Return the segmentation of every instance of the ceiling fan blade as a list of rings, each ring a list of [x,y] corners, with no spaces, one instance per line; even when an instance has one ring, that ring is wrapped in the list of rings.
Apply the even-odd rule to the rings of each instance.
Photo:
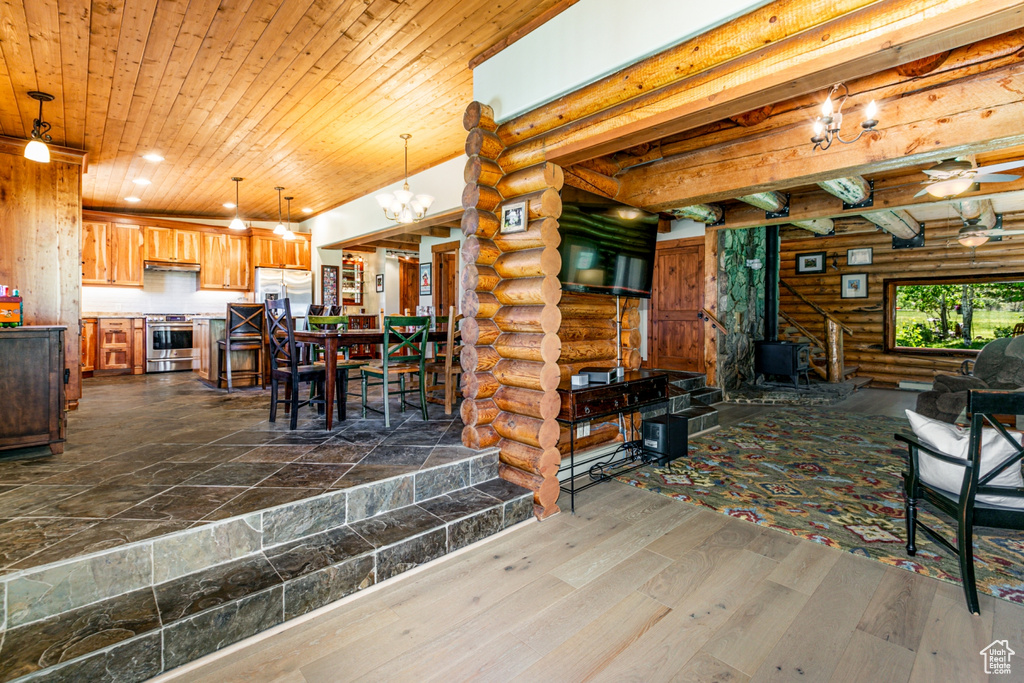
[[[929,193],[928,192],[927,188],[922,190],[913,197],[915,198],[920,197],[925,195]]]
[[[999,236],[997,237],[1020,235],[1024,235],[1024,229],[1010,230],[999,228],[994,228],[990,229],[977,231],[977,234],[982,234],[992,237]]]
[[[981,175],[977,175],[972,178],[975,183],[1004,182],[1009,182],[1017,180],[1021,177],[1019,176],[1004,174],[985,174]]]
[[[1024,160],[1018,160],[1016,161],[1006,162],[999,164],[981,167],[974,169],[976,173],[982,174],[993,173],[999,173],[1006,170],[1017,168],[1024,167]]]

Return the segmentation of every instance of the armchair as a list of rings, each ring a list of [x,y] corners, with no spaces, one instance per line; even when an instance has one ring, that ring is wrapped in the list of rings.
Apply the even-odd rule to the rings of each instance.
[[[992,341],[983,348],[974,361],[967,360],[961,365],[960,374],[939,374],[934,377],[932,390],[918,394],[916,412],[928,417],[953,423],[967,406],[967,392],[971,390],[1016,390],[1024,388],[1024,337],[1007,337]]]

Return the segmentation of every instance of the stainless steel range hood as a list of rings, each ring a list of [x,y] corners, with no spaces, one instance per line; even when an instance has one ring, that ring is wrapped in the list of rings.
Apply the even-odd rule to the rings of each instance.
[[[194,272],[200,272],[200,264],[173,263],[169,262],[145,261],[144,266],[146,270],[161,271]]]

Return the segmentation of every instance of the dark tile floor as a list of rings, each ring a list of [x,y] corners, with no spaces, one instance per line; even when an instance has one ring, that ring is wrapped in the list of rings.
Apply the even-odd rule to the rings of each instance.
[[[204,386],[189,373],[163,374],[86,379],[80,409],[69,414],[65,453],[51,457],[47,448],[0,452],[0,573],[15,571],[156,536],[320,494],[466,458],[475,452],[461,446],[462,423],[457,414],[446,417],[441,406],[429,405],[429,421],[424,422],[416,409],[401,413],[393,402],[391,429],[375,414],[362,421],[357,400],[349,401],[347,421],[336,423],[331,433],[309,408],[301,408],[298,431],[289,432],[287,417],[279,413],[277,424],[268,422],[269,392],[250,388],[229,394]]]

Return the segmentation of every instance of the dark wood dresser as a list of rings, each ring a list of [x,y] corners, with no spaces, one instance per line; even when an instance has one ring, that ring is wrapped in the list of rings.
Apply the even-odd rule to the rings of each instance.
[[[66,427],[64,347],[65,326],[24,326],[0,329],[0,446],[0,450],[48,445],[53,454],[63,453]]]

